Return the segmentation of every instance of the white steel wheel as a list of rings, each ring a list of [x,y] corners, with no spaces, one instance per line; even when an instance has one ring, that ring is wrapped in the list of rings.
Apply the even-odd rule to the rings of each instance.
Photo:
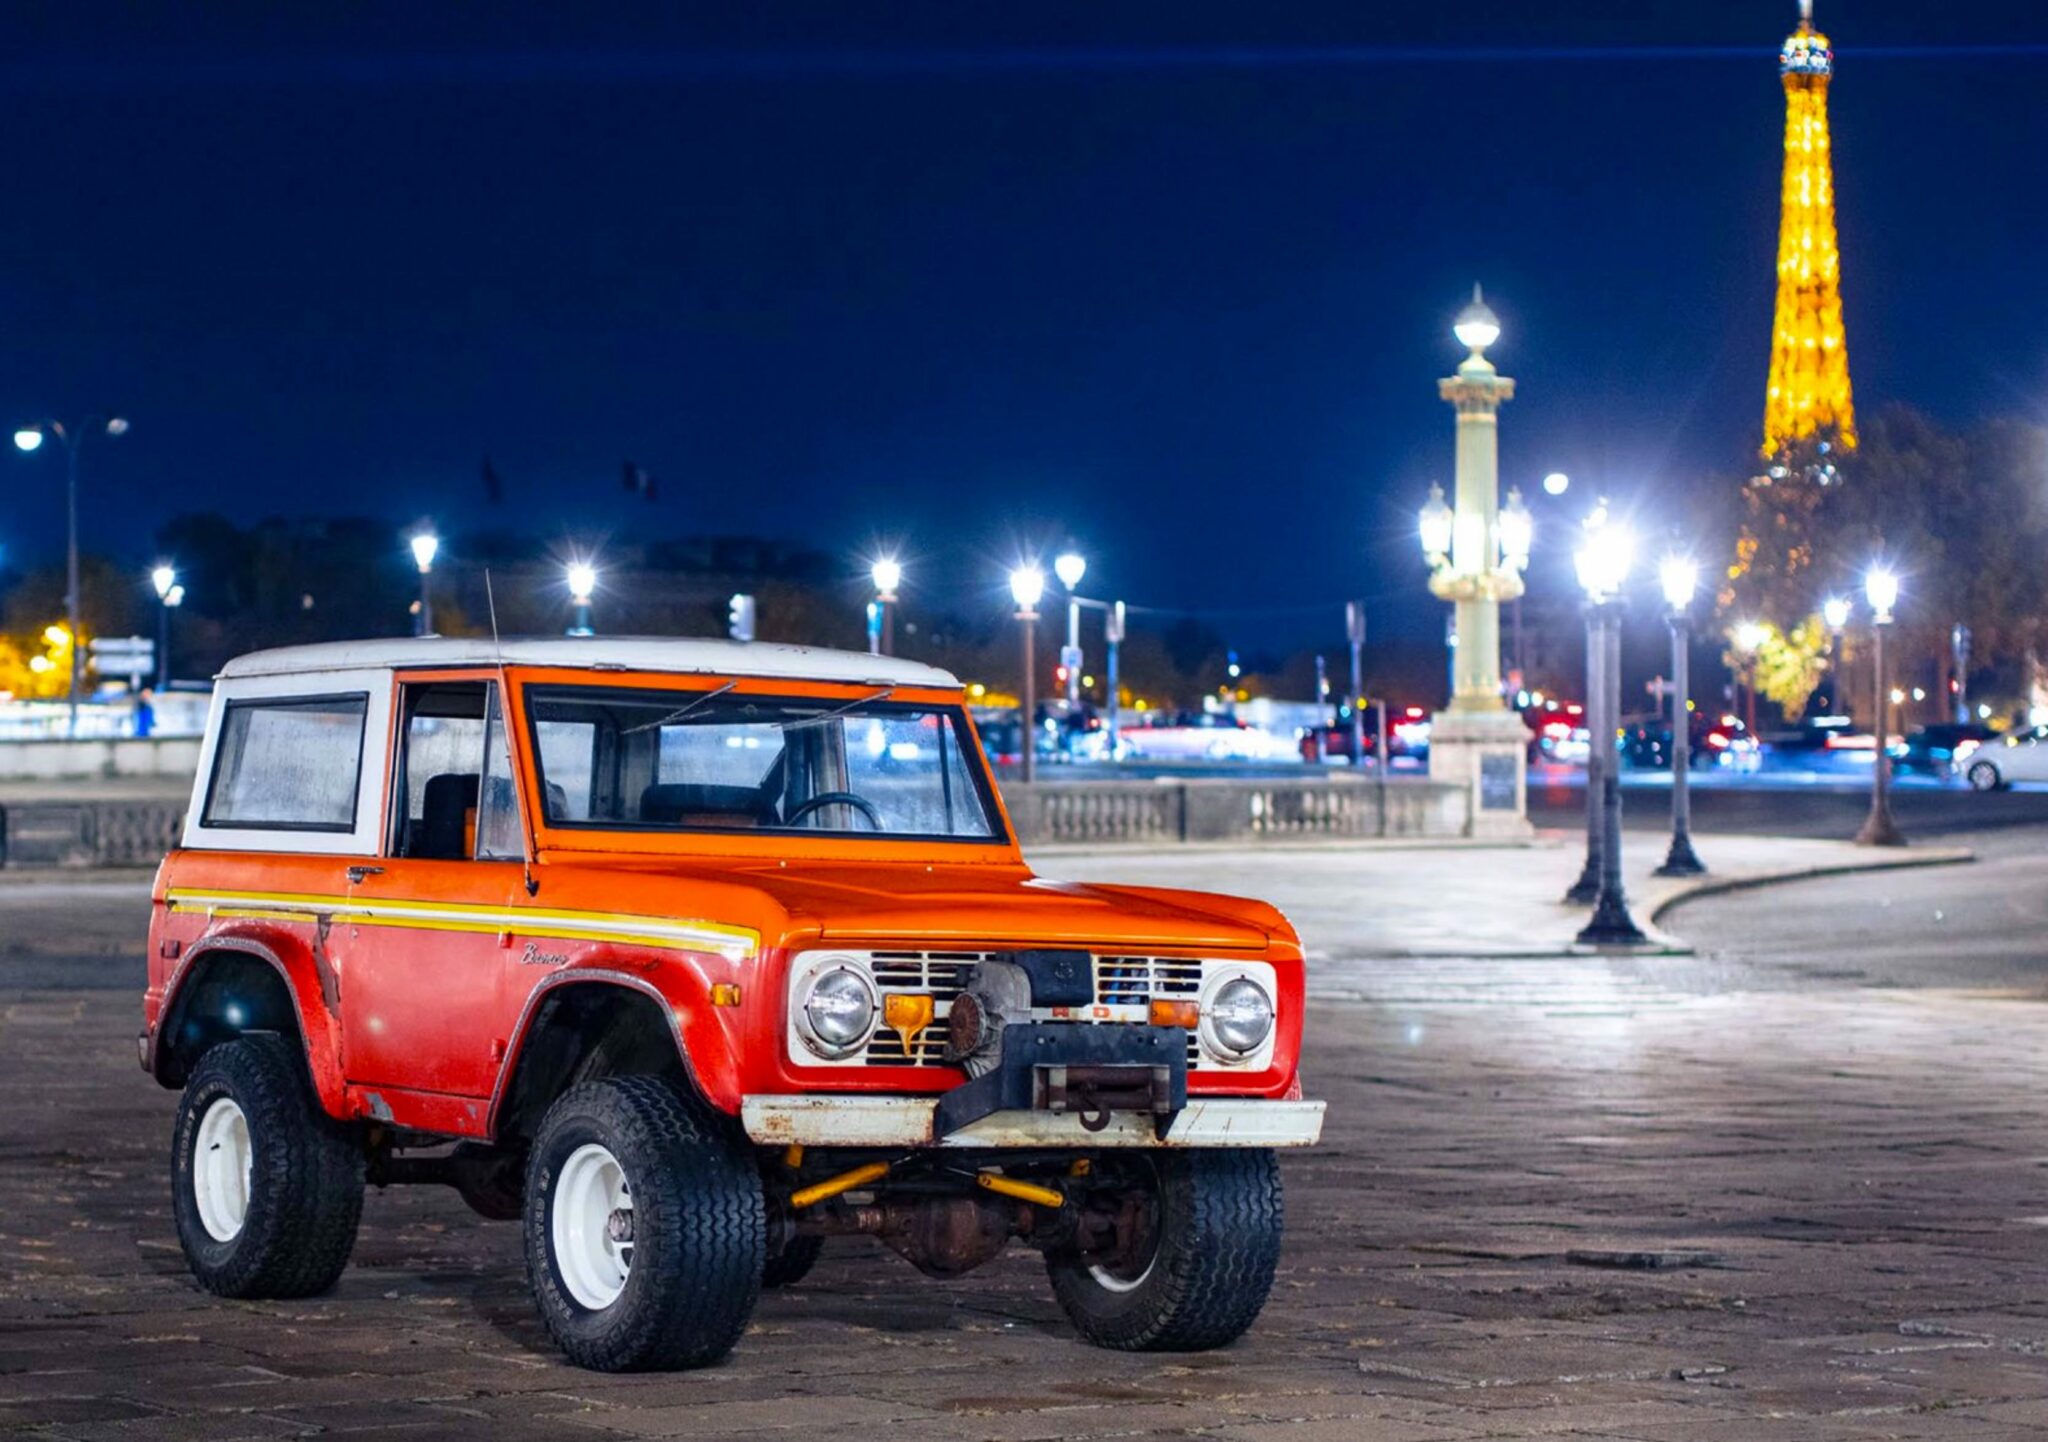
[[[595,1312],[609,1307],[623,1292],[631,1269],[633,1250],[633,1208],[630,1187],[623,1167],[605,1146],[589,1142],[572,1153],[562,1167],[551,1196],[550,1232],[555,1261],[566,1290],[578,1304]]]
[[[241,1233],[248,1212],[253,1154],[246,1115],[231,1097],[220,1096],[208,1108],[199,1122],[192,1164],[193,1197],[204,1229],[216,1242],[229,1242]]]

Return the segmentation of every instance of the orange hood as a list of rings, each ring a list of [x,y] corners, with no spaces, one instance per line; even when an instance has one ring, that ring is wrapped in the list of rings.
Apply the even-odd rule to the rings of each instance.
[[[813,937],[834,942],[926,942],[1132,949],[1151,948],[1263,952],[1274,938],[1294,939],[1276,910],[1261,903],[1202,893],[1037,879],[1026,866],[922,865],[808,862],[799,870],[756,860],[717,862],[611,856],[602,870],[660,874],[701,898],[708,882],[737,902],[736,891],[752,892],[786,919],[786,941]]]

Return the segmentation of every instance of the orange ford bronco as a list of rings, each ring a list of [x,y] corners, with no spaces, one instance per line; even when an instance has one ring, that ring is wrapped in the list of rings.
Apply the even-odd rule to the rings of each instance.
[[[449,1183],[482,1215],[521,1221],[531,1289],[548,1332],[575,1363],[602,1369],[699,1366],[734,1346],[762,1289],[797,1282],[833,1235],[873,1235],[930,1275],[957,1276],[1019,1239],[1042,1252],[1058,1302],[1090,1342],[1126,1349],[1196,1349],[1229,1342],[1253,1322],[1269,1291],[1283,1231],[1275,1150],[1317,1140],[1323,1103],[1301,1099],[1302,955],[1295,933],[1271,906],[1205,894],[1042,881],[1024,865],[953,676],[902,660],[788,647],[658,639],[427,640],[284,648],[236,659],[220,676],[186,829],[154,887],[140,1064],[166,1087],[181,1088],[173,1155],[175,1224],[194,1275],[224,1297],[289,1297],[331,1287],[351,1252],[365,1184]]]

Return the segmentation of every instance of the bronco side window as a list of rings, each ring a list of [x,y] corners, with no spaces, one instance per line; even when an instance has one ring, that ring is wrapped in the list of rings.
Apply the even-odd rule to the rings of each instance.
[[[484,682],[431,682],[403,687],[401,750],[394,776],[392,854],[417,859],[516,859],[520,853],[518,813],[495,685]]]

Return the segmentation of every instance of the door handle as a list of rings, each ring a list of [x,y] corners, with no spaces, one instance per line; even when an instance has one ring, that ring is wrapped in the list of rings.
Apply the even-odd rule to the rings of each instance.
[[[368,876],[383,874],[385,870],[383,866],[363,865],[350,865],[346,870],[346,878],[351,885],[361,884]]]

